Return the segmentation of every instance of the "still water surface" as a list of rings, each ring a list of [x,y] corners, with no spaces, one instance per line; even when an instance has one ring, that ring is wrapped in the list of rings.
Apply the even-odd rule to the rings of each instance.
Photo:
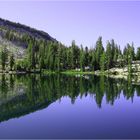
[[[35,75],[19,76],[10,75],[12,76],[5,75],[7,76],[2,75],[4,76],[0,76],[0,138],[69,138],[136,138],[140,138],[140,86],[135,83],[129,81],[121,80],[116,80],[109,78],[93,76],[80,76],[82,77],[58,75],[44,76]]]

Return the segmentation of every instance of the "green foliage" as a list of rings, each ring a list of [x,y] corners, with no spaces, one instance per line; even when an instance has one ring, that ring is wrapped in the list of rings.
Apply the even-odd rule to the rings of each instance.
[[[10,70],[14,69],[13,68],[15,63],[14,55],[13,52],[10,56],[10,62],[9,60]]]
[[[140,60],[140,47],[137,48],[136,59],[139,60]]]
[[[85,53],[83,49],[83,46],[81,44],[80,57],[80,67],[81,71],[84,71],[85,62],[84,64],[85,57]]]
[[[39,53],[39,64],[40,72],[45,66],[45,61],[44,63],[45,55],[45,49],[44,42],[42,41],[40,42]]]
[[[34,69],[35,67],[35,49],[33,45],[33,41],[31,39],[28,45],[28,65],[29,69]]]
[[[95,52],[96,65],[96,69],[100,69],[100,66],[99,66],[101,55],[103,54],[104,50],[102,42],[102,37],[99,37],[96,43]]]
[[[107,69],[111,68],[112,66],[112,50],[110,42],[108,40],[106,50],[106,55],[107,65]]]
[[[14,54],[11,55],[8,51],[6,47],[7,46],[3,46],[1,52],[1,62],[2,70],[5,70],[6,65],[11,68],[9,69],[12,70],[17,70],[21,71],[25,70],[30,72],[38,70],[42,71],[42,69],[48,71],[53,71],[60,72],[69,70],[88,71],[94,71],[99,70],[104,71],[114,67],[120,67],[127,66],[130,73],[131,71],[132,73],[131,67],[133,66],[131,65],[133,60],[140,60],[140,49],[139,47],[135,56],[134,44],[127,44],[123,51],[123,54],[120,48],[121,47],[117,45],[113,39],[112,40],[107,42],[106,48],[103,47],[102,38],[103,37],[99,37],[96,43],[94,48],[82,47],[84,46],[78,47],[78,45],[74,42],[76,41],[72,41],[71,45],[68,47],[56,41],[47,41],[42,39],[38,39],[34,38],[27,34],[24,34],[23,36],[19,38],[19,41],[24,42],[27,46],[27,55],[22,58],[22,60],[16,60]],[[16,36],[14,32],[10,31],[9,31],[5,33],[5,35],[8,40],[14,40]]]
[[[6,63],[8,62],[8,51],[6,47],[7,46],[2,46],[1,55],[1,60],[2,70],[5,70]]]
[[[135,60],[135,54],[133,44],[132,45],[128,44],[127,45],[124,49],[123,54],[124,59],[126,64],[130,63],[130,61]]]
[[[100,61],[100,69],[103,73],[104,72],[106,65],[106,56],[104,52],[101,56]]]

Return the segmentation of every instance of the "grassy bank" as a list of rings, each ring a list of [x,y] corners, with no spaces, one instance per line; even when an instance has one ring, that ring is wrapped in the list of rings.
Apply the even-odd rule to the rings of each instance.
[[[41,71],[38,69],[34,70],[26,71],[18,71],[12,70],[14,71],[8,70],[2,70],[4,71],[0,70],[1,75],[2,74],[7,74],[5,73],[10,74],[30,74],[30,73],[34,74],[32,73],[37,74],[61,74],[74,75],[78,75],[76,74],[83,75],[88,74],[88,75],[92,74],[93,76],[93,74],[100,75],[108,75],[109,73],[105,71],[106,72],[98,71],[79,71],[73,70],[59,71],[54,71],[42,69]]]
[[[4,71],[0,70],[0,73],[3,74],[28,74],[32,73],[37,74],[63,74],[74,75],[78,74],[82,75],[87,74],[94,74],[94,72],[86,71],[77,71],[73,70],[61,71],[60,72],[56,71],[43,70],[41,71],[37,70],[25,71],[10,71],[6,70]]]
[[[94,74],[94,72],[86,71],[80,71],[70,70],[66,70],[68,71],[64,71],[60,73],[70,75],[75,75],[80,74],[78,75],[90,74]]]
[[[54,71],[42,70],[42,73],[45,74],[64,74],[71,75],[75,75],[80,74],[78,75],[90,74],[94,74],[94,72],[86,71],[81,71],[71,70],[63,71],[57,72],[59,71]]]

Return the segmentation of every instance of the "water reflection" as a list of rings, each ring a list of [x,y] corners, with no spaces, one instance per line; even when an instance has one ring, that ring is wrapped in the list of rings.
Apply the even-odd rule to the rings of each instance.
[[[1,75],[0,78],[0,122],[7,120],[11,118],[19,117],[30,113],[40,109],[45,108],[55,101],[60,99],[64,96],[68,96],[71,100],[71,103],[74,104],[77,97],[83,98],[81,97],[89,95],[91,96],[91,98],[95,99],[97,105],[100,109],[102,106],[102,102],[104,96],[106,99],[106,103],[113,105],[115,101],[116,100],[120,98],[120,94],[123,94],[127,101],[129,98],[133,103],[133,98],[135,93],[137,96],[140,96],[140,86],[132,83],[130,78],[128,81],[121,79],[113,79],[105,77],[91,76],[78,76],[52,75],[45,76],[35,75]]]

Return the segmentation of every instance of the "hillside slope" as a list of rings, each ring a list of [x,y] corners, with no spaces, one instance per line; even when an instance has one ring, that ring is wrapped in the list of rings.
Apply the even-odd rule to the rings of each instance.
[[[47,33],[43,31],[37,30],[28,26],[20,24],[21,23],[16,23],[6,20],[0,18],[0,47],[5,45],[6,46],[10,49],[9,50],[13,51],[15,55],[19,57],[23,56],[28,45],[27,42],[27,40],[29,37],[34,39],[37,40],[53,41],[57,41]]]
[[[22,35],[27,34],[31,36],[39,39],[42,39],[54,41],[57,41],[53,38],[47,33],[43,31],[37,30],[28,26],[20,24],[21,23],[16,23],[6,20],[0,18],[0,34],[3,34],[4,29],[5,30],[14,31],[18,33],[20,35]]]

